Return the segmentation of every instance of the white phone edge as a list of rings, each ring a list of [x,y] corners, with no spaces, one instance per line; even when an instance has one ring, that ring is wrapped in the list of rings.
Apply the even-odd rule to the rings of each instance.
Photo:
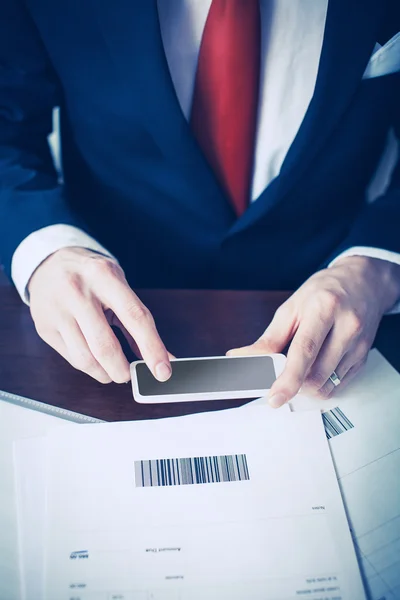
[[[142,396],[139,391],[136,373],[136,365],[144,363],[143,360],[133,362],[130,366],[133,396],[135,401],[142,404],[159,404],[183,402],[219,400],[244,399],[261,397],[266,395],[269,389],[249,390],[243,390],[235,392],[215,392],[206,394],[207,398],[204,398],[205,393],[195,393],[147,396]],[[273,360],[276,379],[281,374],[285,366],[286,360],[286,356],[282,354],[268,354]],[[205,357],[189,357],[172,359],[170,363],[181,361],[193,360],[228,359],[243,358],[243,356],[232,357],[222,356],[207,356]]]

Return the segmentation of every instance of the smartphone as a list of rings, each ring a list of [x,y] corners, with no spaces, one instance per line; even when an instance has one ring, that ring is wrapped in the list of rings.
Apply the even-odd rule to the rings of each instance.
[[[185,358],[171,360],[172,374],[169,380],[165,382],[159,382],[154,377],[144,361],[136,361],[131,364],[131,376],[134,399],[140,403],[163,403],[214,400],[254,398],[265,395],[284,368],[286,357],[280,354],[269,355],[234,357],[221,356],[217,357]]]

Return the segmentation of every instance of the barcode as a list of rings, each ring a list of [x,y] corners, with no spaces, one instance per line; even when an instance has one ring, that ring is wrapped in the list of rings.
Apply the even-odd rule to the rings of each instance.
[[[328,440],[350,429],[354,428],[353,424],[346,416],[340,408],[337,407],[322,413],[322,418],[324,423],[326,435]]]
[[[143,460],[134,462],[135,476],[135,487],[169,486],[241,481],[250,479],[247,462],[245,453],[236,455],[228,455],[201,457]]]

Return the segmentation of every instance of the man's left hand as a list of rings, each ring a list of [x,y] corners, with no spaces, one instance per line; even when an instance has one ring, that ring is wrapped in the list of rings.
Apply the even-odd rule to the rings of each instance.
[[[228,356],[279,353],[290,343],[285,370],[272,386],[269,398],[270,405],[277,408],[292,399],[300,391],[323,398],[329,397],[335,388],[329,377],[335,372],[340,380],[340,388],[347,384],[365,363],[383,314],[390,310],[400,298],[400,266],[384,260],[360,256],[342,258],[330,268],[318,272],[311,277],[277,310],[271,323],[262,336],[253,345],[229,351]]]

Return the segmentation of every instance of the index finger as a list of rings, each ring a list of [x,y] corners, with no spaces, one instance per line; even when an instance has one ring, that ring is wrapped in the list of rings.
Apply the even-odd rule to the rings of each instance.
[[[277,407],[282,405],[292,399],[299,391],[304,381],[320,350],[322,345],[332,326],[334,320],[327,322],[315,319],[315,314],[308,314],[301,323],[290,345],[287,357],[287,361],[283,372],[274,383],[270,390],[269,401],[272,406]]]
[[[102,290],[102,298],[109,308],[112,310],[135,341],[143,358],[153,375],[160,381],[166,381],[171,375],[171,367],[168,353],[159,335],[153,318],[150,312],[133,291],[126,282],[114,277],[111,284],[104,290]]]

